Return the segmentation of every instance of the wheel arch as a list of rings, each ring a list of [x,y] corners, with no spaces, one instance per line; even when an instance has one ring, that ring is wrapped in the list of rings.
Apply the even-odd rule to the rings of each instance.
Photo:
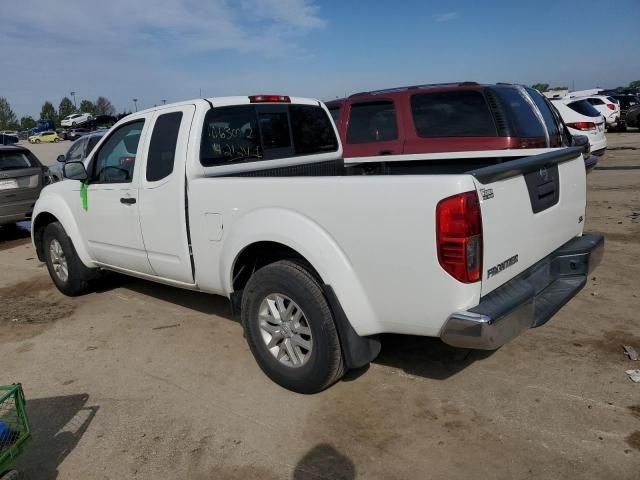
[[[47,209],[39,209],[37,203],[32,220],[32,229],[31,227],[32,240],[39,260],[44,261],[43,238],[44,230],[50,223],[59,222],[62,226],[69,237],[80,259],[85,266],[89,268],[95,267],[89,255],[80,233],[78,226],[69,208],[59,196],[53,195],[49,195],[45,197],[47,205]]]

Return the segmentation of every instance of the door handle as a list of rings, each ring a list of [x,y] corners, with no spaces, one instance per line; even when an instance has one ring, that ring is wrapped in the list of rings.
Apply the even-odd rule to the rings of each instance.
[[[120,202],[123,204],[127,205],[131,205],[136,203],[136,198],[130,197],[122,197],[124,198],[120,198]]]
[[[395,153],[391,150],[381,150],[379,153],[379,155],[392,155]]]

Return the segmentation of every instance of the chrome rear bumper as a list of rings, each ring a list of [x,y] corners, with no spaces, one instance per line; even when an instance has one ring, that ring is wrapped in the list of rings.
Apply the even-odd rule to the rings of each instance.
[[[490,350],[498,348],[530,328],[538,327],[544,324],[564,305],[583,288],[591,271],[600,263],[604,250],[604,237],[600,234],[586,234],[571,240],[554,252],[502,286],[482,298],[479,305],[466,311],[453,313],[448,319],[440,335],[442,340],[447,344],[458,347]]]

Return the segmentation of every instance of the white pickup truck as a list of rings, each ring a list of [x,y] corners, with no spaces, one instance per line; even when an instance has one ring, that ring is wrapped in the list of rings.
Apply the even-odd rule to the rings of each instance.
[[[39,258],[46,263],[55,285],[68,296],[85,293],[100,270],[110,270],[182,288],[227,296],[240,315],[250,349],[262,370],[277,383],[296,392],[314,393],[334,383],[348,369],[367,365],[381,350],[377,334],[387,332],[438,337],[452,346],[494,350],[530,328],[540,326],[585,285],[588,273],[599,261],[604,241],[600,234],[584,234],[586,172],[580,148],[478,152],[363,158],[345,164],[336,129],[324,104],[315,100],[282,96],[260,96],[199,99],[138,112],[121,120],[103,137],[84,162],[69,162],[64,166],[68,180],[45,187],[33,213],[32,237]]]

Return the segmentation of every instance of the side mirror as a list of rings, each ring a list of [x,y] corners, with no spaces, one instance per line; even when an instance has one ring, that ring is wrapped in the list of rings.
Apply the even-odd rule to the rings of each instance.
[[[61,163],[64,163],[65,161],[65,157],[64,155],[60,155],[57,157],[57,161]]]
[[[583,158],[587,159],[590,154],[590,145],[588,137],[584,135],[575,135],[571,138],[573,138],[573,146],[582,147]]]
[[[82,162],[78,162],[74,161],[65,163],[63,167],[63,174],[65,178],[75,180],[85,181],[88,177],[85,166]]]

